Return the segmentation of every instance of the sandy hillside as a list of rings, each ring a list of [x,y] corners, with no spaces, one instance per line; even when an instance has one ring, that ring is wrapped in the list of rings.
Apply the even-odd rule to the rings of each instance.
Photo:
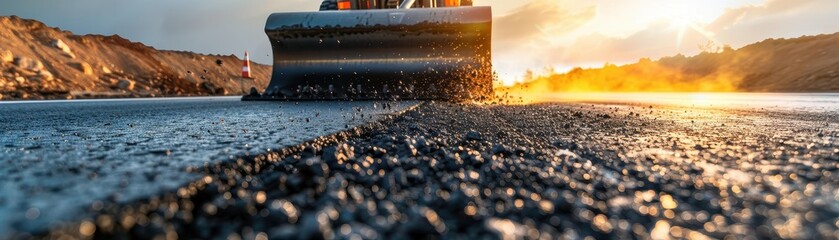
[[[252,64],[252,73],[255,79],[240,79],[242,60],[233,55],[227,56],[206,55],[187,52],[163,51],[116,36],[87,35],[79,36],[67,31],[49,27],[37,21],[3,16],[0,20],[0,99],[54,99],[110,97],[202,96],[207,95],[240,95],[252,86],[260,90],[266,86],[270,76],[270,66]]]
[[[637,63],[620,66],[608,64],[601,68],[591,69],[582,69],[578,68],[566,73],[534,78],[524,86],[532,91],[594,91],[598,92],[621,91],[625,92],[642,91],[736,91],[759,92],[839,92],[839,33],[825,35],[807,36],[791,39],[769,39],[737,49],[723,47],[691,57],[680,55],[662,58],[658,60],[642,59]]]

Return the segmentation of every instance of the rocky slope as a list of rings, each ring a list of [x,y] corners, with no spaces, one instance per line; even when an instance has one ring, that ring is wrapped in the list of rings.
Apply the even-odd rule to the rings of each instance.
[[[241,95],[252,86],[260,89],[266,86],[270,76],[270,66],[252,64],[253,79],[240,79],[242,60],[234,56],[203,55],[189,52],[163,51],[116,36],[80,35],[47,26],[39,21],[23,19],[13,16],[0,16],[0,100],[32,99],[55,99],[115,97],[203,96],[208,95]]]
[[[830,35],[807,36],[791,39],[768,39],[736,50],[728,47],[690,57],[679,55],[656,60],[642,59],[637,63],[620,66],[608,64],[602,68],[592,69],[575,69],[567,73],[535,78],[522,86],[532,91],[549,91],[553,92],[574,91],[594,91],[598,92],[621,91],[738,91],[761,92],[839,92],[839,32]]]

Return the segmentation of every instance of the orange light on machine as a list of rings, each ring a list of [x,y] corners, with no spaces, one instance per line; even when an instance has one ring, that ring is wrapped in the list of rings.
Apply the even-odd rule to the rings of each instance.
[[[460,6],[460,0],[445,0],[445,7],[456,7]]]
[[[338,0],[337,4],[338,6],[338,10],[350,10],[351,8],[351,4],[350,0]]]

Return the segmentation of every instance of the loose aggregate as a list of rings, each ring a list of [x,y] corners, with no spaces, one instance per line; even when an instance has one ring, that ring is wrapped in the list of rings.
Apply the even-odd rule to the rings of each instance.
[[[283,150],[189,170],[204,177],[176,190],[129,204],[105,203],[89,210],[98,216],[51,231],[46,237],[140,238],[317,239],[558,239],[774,238],[793,239],[839,239],[839,163],[839,111],[799,112],[794,110],[726,109],[657,105],[621,104],[551,103],[513,106],[428,102],[402,115]]]
[[[324,135],[344,131],[410,108],[418,102],[242,102],[237,98],[202,98],[107,100],[56,102],[52,101],[23,103],[15,102],[0,103],[0,239],[46,231],[59,223],[81,221],[87,214],[86,208],[99,209],[104,203],[130,203],[162,192],[175,191],[180,187],[203,177],[203,173],[186,172],[185,169],[214,165],[250,155],[296,145]]]

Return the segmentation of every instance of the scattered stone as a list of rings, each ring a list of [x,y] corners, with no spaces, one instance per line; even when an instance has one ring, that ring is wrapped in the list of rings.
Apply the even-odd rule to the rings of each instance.
[[[481,134],[476,131],[472,130],[465,135],[467,141],[478,141],[482,140]]]
[[[378,123],[355,137],[324,140],[263,155],[244,157],[234,162],[205,167],[205,188],[183,188],[186,196],[153,198],[152,204],[144,200],[107,213],[120,219],[159,219],[108,232],[103,231],[96,238],[149,238],[146,233],[169,229],[185,239],[231,236],[252,239],[254,234],[266,233],[269,239],[333,238],[392,239],[430,238],[445,239],[648,239],[652,237],[694,238],[749,238],[834,239],[836,210],[829,207],[836,186],[835,162],[839,147],[833,141],[809,150],[802,148],[812,139],[791,137],[820,125],[823,118],[755,113],[740,117],[745,119],[775,116],[781,122],[802,120],[801,124],[772,127],[747,121],[720,129],[716,124],[693,126],[687,120],[676,121],[629,118],[624,121],[568,119],[580,105],[550,104],[488,107],[429,102],[388,122]],[[782,202],[796,207],[785,209],[788,216],[801,216],[808,221],[793,232],[773,228],[773,223],[787,221],[779,211]],[[624,118],[630,111],[609,110],[604,107],[586,106],[584,117]],[[740,158],[735,165],[725,160],[767,150],[782,152],[770,158]],[[710,152],[729,151],[734,155],[692,154],[697,145]],[[755,162],[763,162],[786,165],[785,169]],[[575,126],[570,130],[559,127],[570,121]],[[798,154],[813,154],[790,162]],[[786,141],[763,137],[768,133]],[[751,149],[731,146],[768,146]],[[732,144],[717,145],[723,139]],[[758,126],[768,132],[755,132]]]
[[[34,78],[38,77],[38,72],[42,70],[34,71],[32,71],[20,68],[16,69],[14,69],[15,71],[15,76],[21,76],[27,78]]]
[[[14,60],[14,56],[9,50],[1,49],[0,50],[0,63],[6,63],[13,62]]]
[[[117,87],[116,86],[119,81],[119,79],[111,77],[104,76],[100,78],[107,83],[113,87]]]
[[[135,85],[135,81],[130,80],[126,79],[119,79],[115,85],[118,89],[130,91],[134,89]]]
[[[101,69],[103,74],[110,74],[112,73],[111,69],[106,66],[102,66]]]
[[[57,39],[52,42],[53,46],[59,49],[63,52],[65,56],[75,59],[76,57],[69,46],[61,40],[59,39]]]
[[[41,80],[46,81],[50,81],[54,80],[54,75],[50,72],[46,70],[42,70],[38,72],[38,78]]]
[[[208,81],[201,83],[201,87],[204,88],[205,91],[211,94],[215,93],[215,89],[216,89],[215,85]]]
[[[21,90],[17,90],[13,92],[12,95],[13,98],[24,99],[28,99],[29,97],[29,93],[25,92]]]
[[[501,144],[495,144],[492,150],[493,154],[502,154],[508,156],[510,156],[512,152],[505,146]]]
[[[93,68],[88,63],[84,62],[72,62],[71,61],[70,66],[80,71],[86,75],[91,75],[95,72],[93,72]]]
[[[35,72],[42,70],[45,66],[40,61],[25,57],[18,57],[14,59],[14,64],[19,67],[26,70],[30,71]]]
[[[20,85],[26,83],[26,78],[19,76],[14,78],[16,82]]]

